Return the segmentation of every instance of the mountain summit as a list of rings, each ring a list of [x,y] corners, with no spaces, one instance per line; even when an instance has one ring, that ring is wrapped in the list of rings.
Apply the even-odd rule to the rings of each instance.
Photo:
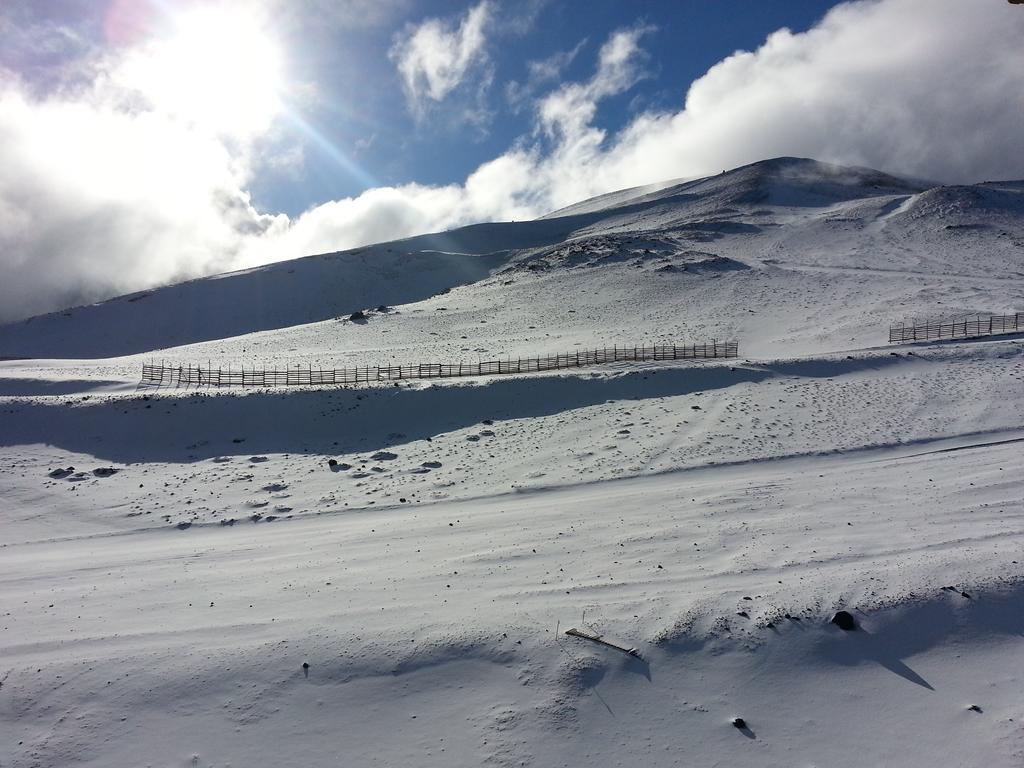
[[[760,161],[711,176],[685,181],[669,182],[624,190],[589,199],[548,214],[543,219],[605,211],[633,205],[646,205],[662,201],[704,203],[811,207],[885,194],[913,194],[937,185],[927,182],[897,177],[874,169],[836,165],[806,158],[779,157]]]

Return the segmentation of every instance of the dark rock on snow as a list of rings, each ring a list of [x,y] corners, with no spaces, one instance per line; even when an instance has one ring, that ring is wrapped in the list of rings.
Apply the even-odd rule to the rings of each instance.
[[[842,610],[835,613],[830,621],[844,631],[852,631],[856,629],[856,623],[853,616],[848,611]]]

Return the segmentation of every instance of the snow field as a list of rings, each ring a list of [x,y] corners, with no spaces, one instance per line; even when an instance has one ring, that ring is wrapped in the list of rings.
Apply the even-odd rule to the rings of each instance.
[[[1024,204],[1019,181],[943,188],[873,172],[782,157],[706,179],[613,193],[534,222],[488,224],[187,283],[0,327],[0,356],[0,378],[0,766],[86,766],[598,766],[1020,766],[1024,760],[1020,671],[1024,630],[1024,345],[1018,337],[885,347],[891,319],[1020,309],[1024,299]],[[135,391],[143,359],[242,365],[369,365],[517,357],[618,344],[703,342],[738,338],[743,359],[695,364],[624,364],[564,373],[349,389]],[[572,626],[641,650],[640,660],[563,633]],[[842,607],[860,626],[847,634],[827,621]],[[365,324],[344,319],[356,309],[372,309]]]
[[[194,752],[202,765],[267,764],[299,758],[307,765],[354,764],[575,764],[582,752],[607,763],[677,765],[681,753],[715,764],[721,754],[743,765],[783,765],[794,758],[794,738],[807,765],[845,753],[884,759],[904,741],[907,724],[949,723],[932,745],[1006,766],[1021,752],[1019,686],[1020,578],[1024,512],[1020,499],[1021,454],[1016,444],[954,450],[939,442],[927,452],[905,448],[690,471],[477,500],[335,514],[271,525],[141,530],[21,544],[2,558],[7,656],[17,662],[3,682],[18,745],[9,742],[7,761],[33,756],[46,763],[131,764],[139,743],[162,764],[186,764]],[[554,633],[570,625],[595,628],[640,646],[642,662]],[[823,622],[840,605],[857,611],[864,634],[847,636]],[[756,750],[725,721],[733,713],[744,715],[758,741]],[[972,701],[984,708],[984,719],[963,710]],[[901,727],[884,729],[885,717],[898,717]]]

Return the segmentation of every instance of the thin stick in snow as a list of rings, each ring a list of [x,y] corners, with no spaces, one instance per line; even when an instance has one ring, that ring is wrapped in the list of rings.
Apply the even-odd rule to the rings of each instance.
[[[628,648],[605,640],[599,635],[594,635],[583,632],[574,628],[570,628],[565,634],[571,636],[582,638],[606,646],[635,657],[639,657],[639,652],[637,648]]]

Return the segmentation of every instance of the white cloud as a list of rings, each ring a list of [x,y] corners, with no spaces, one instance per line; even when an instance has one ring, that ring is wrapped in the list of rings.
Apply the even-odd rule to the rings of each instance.
[[[498,6],[496,16],[496,26],[500,28],[502,33],[520,36],[527,34],[535,28],[538,18],[551,0],[518,0],[513,4],[506,3]]]
[[[246,243],[245,261],[249,263],[264,263],[281,259],[283,254],[294,256],[326,252],[399,238],[412,234],[443,229],[461,223],[460,217],[464,210],[464,196],[459,186],[437,187],[410,184],[400,187],[385,187],[368,190],[357,197],[328,202],[310,210],[290,222],[287,227],[276,228],[261,238],[253,238]]]
[[[469,10],[457,26],[436,18],[429,19],[418,25],[410,25],[396,40],[390,54],[399,71],[410,107],[414,114],[422,114],[429,102],[440,102],[465,81],[474,68],[482,66],[487,60],[485,45],[487,28],[492,17],[492,8],[489,0],[484,0]]]
[[[15,317],[232,266],[243,238],[269,229],[277,219],[254,211],[243,188],[247,178],[238,160],[218,141],[151,112],[134,114],[103,105],[67,101],[33,102],[12,85],[0,88],[0,228],[0,303],[4,317]]]
[[[573,62],[588,40],[584,38],[573,49],[558,52],[541,60],[532,60],[527,63],[530,82],[547,83],[558,79],[566,68]]]
[[[859,164],[951,182],[1024,176],[1024,156],[1020,151],[1020,126],[1024,124],[1024,70],[1020,65],[1020,42],[1024,37],[1024,14],[1009,4],[978,5],[950,0],[930,0],[926,10],[918,0],[878,0],[843,4],[832,10],[816,27],[801,35],[780,29],[757,52],[739,52],[722,61],[691,86],[682,111],[640,115],[600,158],[608,184],[707,173],[774,155],[802,155],[840,163]]]
[[[706,174],[774,155],[803,155],[834,162],[859,164],[951,182],[1024,177],[1024,155],[1020,151],[1020,126],[1024,124],[1024,71],[1019,65],[1024,13],[1006,2],[979,8],[959,0],[930,0],[925,11],[920,0],[870,0],[839,5],[808,33],[775,32],[758,51],[734,53],[692,84],[679,110],[639,114],[620,132],[610,135],[596,123],[600,101],[630,89],[644,73],[643,28],[619,30],[602,47],[591,79],[562,85],[536,102],[536,132],[472,173],[463,184],[433,187],[414,184],[370,190],[356,197],[329,202],[296,217],[269,216],[252,209],[247,192],[256,153],[249,143],[224,140],[110,93],[109,84],[76,94],[39,99],[14,80],[0,83],[0,309],[7,319],[186,277],[319,252],[331,251],[484,220],[524,219],[602,192],[668,178]],[[448,66],[433,66],[442,93]],[[420,75],[424,95],[434,86]]]
[[[539,125],[548,135],[570,141],[580,138],[585,134],[593,121],[599,101],[607,97],[621,93],[632,87],[643,74],[638,61],[645,56],[639,45],[640,37],[654,30],[648,26],[616,31],[602,47],[599,52],[597,73],[588,81],[563,86],[541,100],[538,109]]]
[[[557,52],[543,59],[527,61],[527,77],[524,82],[510,81],[505,85],[505,91],[506,99],[511,107],[518,112],[528,101],[532,99],[540,88],[558,80],[575,59],[586,44],[588,39],[584,38],[573,49]]]

